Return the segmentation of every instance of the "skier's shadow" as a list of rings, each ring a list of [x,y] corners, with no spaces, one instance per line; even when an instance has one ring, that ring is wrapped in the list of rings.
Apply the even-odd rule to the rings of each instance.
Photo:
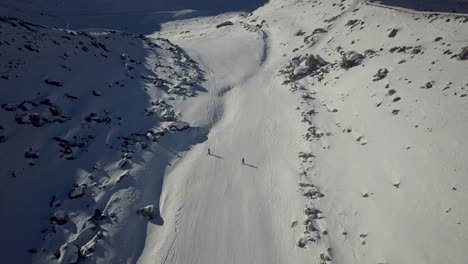
[[[219,159],[225,159],[223,157],[213,154],[209,154],[207,155],[212,156]]]
[[[252,168],[258,169],[258,167],[247,163],[244,163],[244,165]]]

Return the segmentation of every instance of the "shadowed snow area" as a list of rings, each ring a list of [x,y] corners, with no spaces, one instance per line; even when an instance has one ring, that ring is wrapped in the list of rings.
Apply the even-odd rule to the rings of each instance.
[[[439,12],[465,13],[468,13],[468,0],[442,0],[444,1],[438,0],[370,0],[370,2],[378,3],[379,4],[386,5],[398,8],[403,8],[416,10],[420,11]]]
[[[224,1],[210,0],[193,1],[191,0],[174,0],[170,1],[152,0],[138,0],[134,1],[118,0],[102,0],[96,1],[92,0],[74,1],[48,0],[43,1],[23,0],[19,1],[9,0],[0,0],[0,15],[18,17],[37,23],[63,28],[77,29],[98,28],[103,28],[128,31],[139,33],[150,33],[158,31],[161,23],[177,19],[182,19],[201,16],[216,15],[223,12],[246,11],[251,11],[257,8],[266,2],[265,0],[228,0]]]

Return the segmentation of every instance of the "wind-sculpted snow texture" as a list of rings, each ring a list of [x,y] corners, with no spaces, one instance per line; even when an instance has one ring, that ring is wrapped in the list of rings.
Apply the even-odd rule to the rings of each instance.
[[[0,259],[10,263],[175,263],[179,264],[236,263],[380,263],[464,263],[468,257],[467,167],[468,81],[468,19],[461,0],[437,6],[436,1],[294,0],[272,0],[260,7],[261,3],[216,6],[221,2],[194,2],[169,9],[160,1],[156,8],[162,12],[170,12],[169,22],[141,28],[145,35],[103,29],[68,30],[39,26],[16,18],[0,17],[1,94],[0,125],[0,187],[3,234],[1,240]],[[218,12],[258,8],[250,13],[232,12],[202,17],[178,9],[206,10],[212,3]],[[18,12],[27,14],[24,3],[17,3]],[[123,21],[113,24],[111,20],[111,28],[123,29]],[[84,26],[95,23],[80,16]],[[1,6],[0,11],[10,10],[13,5]],[[106,0],[95,6],[105,6]],[[122,9],[116,4],[113,11]]]

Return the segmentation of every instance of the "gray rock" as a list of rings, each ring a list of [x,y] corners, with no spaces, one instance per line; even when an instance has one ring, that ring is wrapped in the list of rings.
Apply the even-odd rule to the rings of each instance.
[[[325,60],[318,55],[316,55],[310,54],[307,59],[306,58],[305,64],[309,69],[314,70],[318,68],[327,64]]]
[[[458,55],[458,59],[461,60],[468,60],[468,46],[467,46],[463,48],[462,48],[461,52]]]
[[[398,29],[392,29],[389,34],[388,37],[391,38],[392,38],[396,36],[398,32]]]
[[[341,65],[342,68],[348,69],[357,66],[361,64],[365,57],[365,56],[354,51],[350,51],[350,52],[345,53],[342,58]]]
[[[300,248],[304,248],[307,244],[307,239],[305,238],[301,238],[298,242],[298,244],[297,244]]]
[[[433,87],[434,83],[434,81],[429,81],[431,82],[427,82],[422,88],[424,88],[429,89]]]

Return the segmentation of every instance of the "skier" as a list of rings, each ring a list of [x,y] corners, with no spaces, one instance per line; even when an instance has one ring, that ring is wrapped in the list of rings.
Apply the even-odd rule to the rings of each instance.
[[[211,155],[210,148],[207,149],[208,155]]]
[[[242,163],[242,165],[245,165],[245,161],[243,156],[241,161]]]

